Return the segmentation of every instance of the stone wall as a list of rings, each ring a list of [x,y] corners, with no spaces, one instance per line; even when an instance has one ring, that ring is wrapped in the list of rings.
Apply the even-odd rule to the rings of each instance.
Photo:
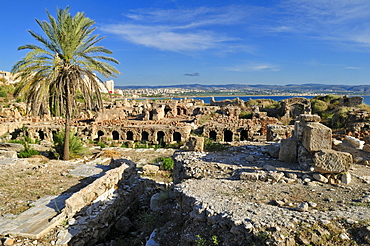
[[[76,246],[89,245],[95,245],[99,240],[103,239],[110,231],[112,226],[131,209],[135,209],[138,205],[138,201],[146,186],[145,182],[137,176],[136,169],[136,165],[131,161],[124,159],[112,160],[111,165],[117,167],[106,172],[106,174],[70,197],[66,201],[66,206],[63,212],[69,225],[67,229],[59,232],[57,245],[72,245]]]

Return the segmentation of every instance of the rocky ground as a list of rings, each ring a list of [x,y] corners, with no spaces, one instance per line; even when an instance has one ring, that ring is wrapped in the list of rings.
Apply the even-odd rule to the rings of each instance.
[[[359,157],[349,172],[351,176],[350,182],[344,183],[337,179],[331,184],[317,181],[310,170],[301,170],[297,164],[283,163],[270,156],[270,144],[245,142],[221,152],[186,152],[162,149],[126,149],[116,148],[97,151],[95,157],[118,155],[128,157],[137,163],[140,171],[145,164],[153,163],[157,157],[174,155],[176,161],[174,175],[175,185],[163,185],[163,181],[168,181],[168,177],[162,173],[149,175],[160,184],[161,188],[149,190],[147,196],[142,197],[139,210],[130,215],[131,227],[124,233],[114,230],[101,245],[144,245],[148,242],[156,241],[161,245],[321,245],[370,245],[370,168],[367,164],[370,159],[368,153],[345,146],[336,147],[352,153],[354,157]],[[78,187],[82,180],[88,182],[86,178],[76,178],[73,174],[77,164],[54,161],[46,161],[18,160],[17,165],[0,165],[4,175],[24,194],[31,193],[31,185],[38,180],[38,190],[44,186],[50,189],[63,191]],[[25,198],[21,195],[9,197],[12,193],[0,197],[0,205],[2,217],[13,212],[12,208],[29,200],[38,198]],[[156,192],[160,195],[157,203],[151,203],[151,196]],[[8,190],[2,186],[0,191],[3,195]],[[154,229],[156,233],[151,241],[149,237]],[[14,245],[33,245],[32,239],[26,244]]]
[[[213,245],[212,236],[217,236],[221,245],[263,245],[267,244],[276,245],[370,245],[370,167],[364,164],[368,158],[368,153],[343,146],[341,148],[353,153],[354,157],[361,157],[360,162],[354,165],[349,172],[351,180],[348,184],[344,184],[339,180],[332,184],[316,181],[312,172],[301,170],[298,165],[280,162],[268,156],[269,146],[264,144],[251,143],[236,147],[231,147],[227,151],[215,153],[179,153],[175,155],[178,165],[174,180],[186,179],[174,187],[177,192],[191,198],[198,208],[192,211],[188,209],[185,213],[192,225],[183,224],[181,233],[164,227],[158,232],[161,245],[198,245],[193,242],[199,242],[199,237],[207,241],[208,245]],[[169,236],[173,239],[178,238],[177,244],[168,244]],[[211,228],[210,232],[199,230],[202,226],[206,228]],[[240,239],[240,233],[244,236],[242,240],[234,241]],[[225,236],[225,232],[235,238]],[[176,228],[176,223],[172,223],[172,227]],[[226,219],[227,225],[222,224]],[[246,231],[251,233],[242,234]]]

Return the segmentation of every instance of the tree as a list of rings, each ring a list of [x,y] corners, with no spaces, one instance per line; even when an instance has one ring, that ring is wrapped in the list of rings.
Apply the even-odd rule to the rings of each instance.
[[[57,16],[56,20],[47,10],[48,21],[41,21],[36,18],[36,21],[46,36],[41,36],[30,30],[27,31],[38,41],[39,45],[27,44],[18,48],[18,50],[30,50],[24,57],[13,66],[12,72],[19,81],[14,92],[14,96],[23,96],[29,106],[29,113],[36,115],[43,115],[49,112],[55,116],[65,116],[65,136],[63,156],[64,161],[69,159],[69,138],[71,127],[71,119],[77,112],[76,98],[77,92],[83,96],[85,105],[85,109],[94,110],[102,110],[103,108],[101,96],[99,88],[99,79],[95,73],[100,74],[105,77],[114,76],[120,72],[114,67],[108,63],[112,62],[118,64],[117,59],[107,56],[113,53],[104,47],[95,45],[100,41],[105,38],[98,35],[91,35],[97,27],[93,27],[94,21],[86,17],[84,13],[79,12],[73,17],[69,12],[69,6],[64,9],[57,8]]]

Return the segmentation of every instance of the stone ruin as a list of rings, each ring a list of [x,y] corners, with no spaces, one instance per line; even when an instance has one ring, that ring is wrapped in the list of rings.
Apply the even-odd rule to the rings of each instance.
[[[239,119],[241,108],[245,107],[244,101],[239,99],[222,101],[217,105],[204,105],[204,101],[191,99],[184,100],[128,101],[129,100],[118,101],[106,106],[105,110],[97,113],[87,112],[74,119],[72,125],[72,131],[85,141],[96,141],[106,143],[128,143],[131,147],[133,142],[145,142],[153,144],[170,144],[189,141],[193,130],[200,128],[202,136],[217,141],[225,142],[242,141],[264,141],[268,124],[281,124],[277,118],[267,117],[267,112],[260,112],[258,107],[253,107],[253,119]],[[17,123],[7,126],[1,123],[0,132],[2,129],[3,135],[10,134],[7,138],[16,139],[26,136],[33,140],[44,140],[52,142],[54,134],[64,129],[64,118],[46,116],[44,117],[23,117],[19,119],[11,119]],[[210,121],[203,126],[199,125],[200,116],[210,116]],[[25,125],[25,132],[21,129]],[[6,122],[5,117],[2,121]]]
[[[302,169],[307,169],[311,168],[312,171],[317,172],[317,175],[322,174],[337,174],[346,173],[353,163],[352,156],[350,153],[337,151],[332,149],[332,130],[328,127],[320,123],[320,117],[317,115],[305,114],[301,114],[295,123],[293,136],[289,138],[281,140],[279,155],[279,160],[291,163],[298,163]]]

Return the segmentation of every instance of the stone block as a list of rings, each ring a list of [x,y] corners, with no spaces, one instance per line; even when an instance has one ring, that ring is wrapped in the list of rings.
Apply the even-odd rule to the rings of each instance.
[[[349,153],[326,149],[321,151],[314,154],[314,170],[321,173],[338,173],[347,172],[353,162],[352,157],[353,156]]]
[[[257,173],[246,172],[242,172],[241,174],[240,172],[240,179],[243,180],[257,181],[259,178],[259,174]]]
[[[286,162],[295,163],[297,162],[297,140],[293,139],[294,138],[290,138],[288,139],[282,139],[281,141],[279,155],[279,160]]]
[[[363,151],[368,152],[370,152],[370,144],[365,144],[363,147]]]
[[[199,137],[193,136],[195,137],[190,137],[189,141],[186,144],[188,150],[193,151],[200,151],[198,152],[204,151],[204,139],[203,137]]]
[[[332,132],[330,128],[322,124],[318,123],[308,123],[303,127],[302,146],[306,148],[307,150],[312,152],[319,151],[325,149],[331,149],[332,147]]]
[[[313,178],[318,181],[323,183],[327,183],[330,181],[323,175],[318,173],[314,173],[316,174],[313,174]]]
[[[280,145],[281,144],[278,143],[274,144],[270,144],[272,145],[268,146],[268,150],[267,150],[269,155],[274,158],[278,158],[279,157]]]
[[[321,118],[319,115],[305,114],[300,114],[298,120],[301,122],[320,122]]]
[[[313,154],[307,150],[307,149],[302,146],[299,146],[298,148],[297,159],[300,166],[302,170],[306,170],[310,168],[309,167],[313,165]]]
[[[0,150],[0,156],[8,158],[17,158],[18,156],[17,157],[17,153],[18,152],[14,151]]]
[[[350,136],[346,136],[344,140],[343,139],[343,143],[350,146],[354,148],[363,149],[365,142],[358,139],[354,137]]]
[[[152,165],[149,164],[145,165],[142,167],[144,174],[150,174],[157,173],[159,170],[159,166],[155,165]]]

